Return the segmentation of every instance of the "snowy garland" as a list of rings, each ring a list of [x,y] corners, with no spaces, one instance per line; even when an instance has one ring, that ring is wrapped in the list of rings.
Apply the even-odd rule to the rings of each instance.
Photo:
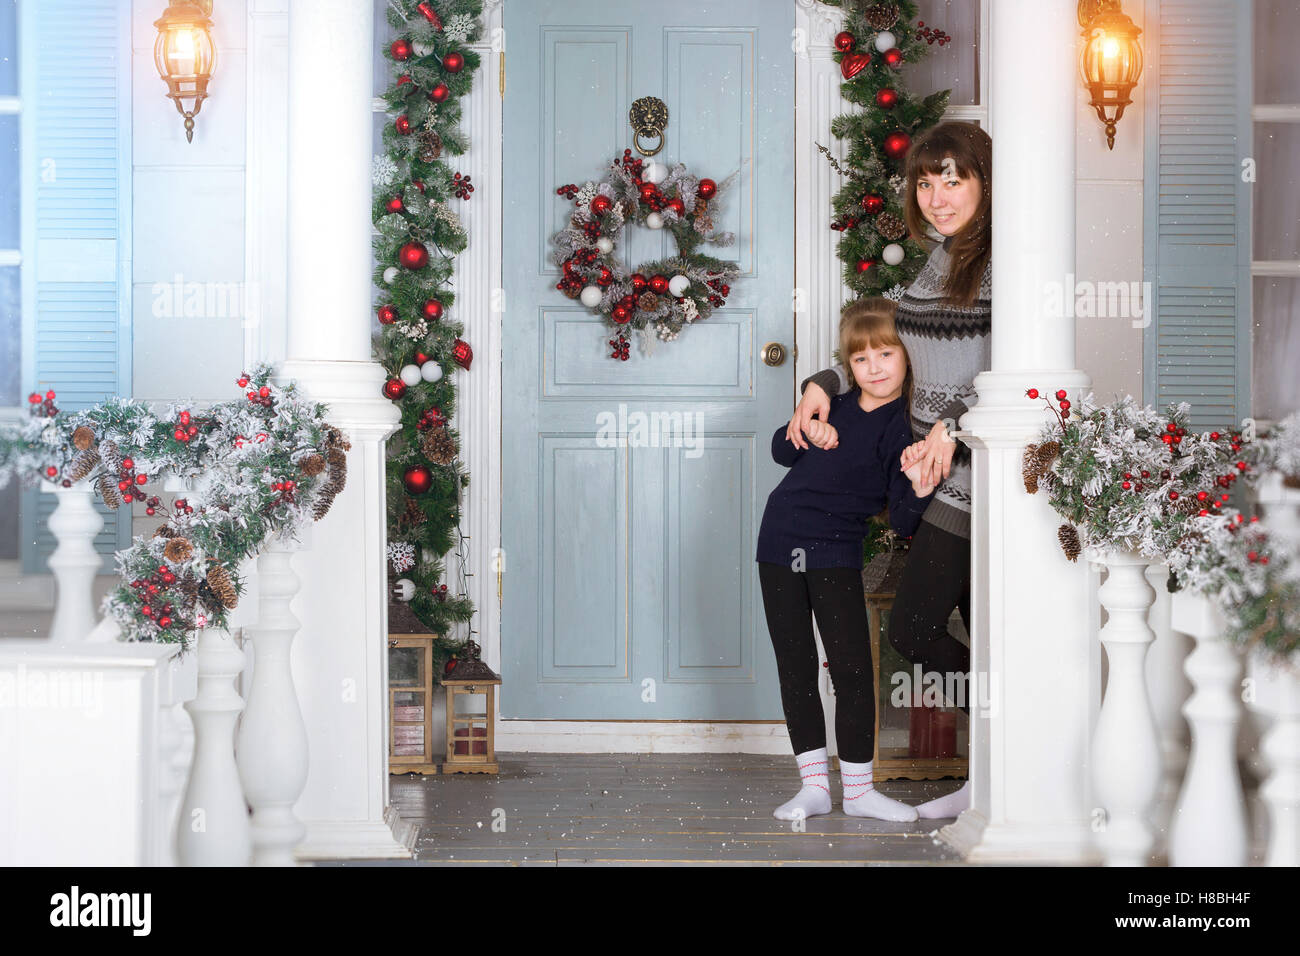
[[[626,148],[622,157],[611,161],[609,173],[600,181],[560,186],[556,193],[575,202],[569,225],[552,237],[556,248],[551,259],[564,271],[556,288],[603,317],[616,336],[609,340],[612,359],[628,360],[628,330],[640,331],[643,350],[651,352],[655,335],[668,342],[675,338],[688,323],[709,317],[714,308],[724,305],[732,282],[741,273],[737,264],[694,251],[704,242],[723,247],[736,242],[733,233],[715,231],[710,203],[735,181],[735,172],[720,183],[690,175],[682,163],[667,169],[661,164],[634,159]],[[616,251],[625,225],[629,224],[669,230],[679,251],[675,256],[626,269]]]
[[[237,381],[245,397],[199,409],[191,403],[172,403],[160,414],[136,400],[115,398],[95,407],[63,413],[53,405],[54,394],[32,395],[32,417],[20,424],[0,429],[0,484],[14,473],[27,485],[42,479],[66,487],[89,482],[110,510],[140,502],[150,517],[161,511],[165,522],[151,538],[135,537],[131,546],[116,554],[122,583],[106,596],[102,610],[118,624],[125,640],[188,644],[190,632],[204,626],[224,626],[243,589],[237,568],[243,559],[257,555],[270,537],[293,538],[301,527],[324,516],[345,484],[347,439],[324,419],[325,406],[299,398],[294,385],[277,386],[270,381],[271,367],[263,365]],[[166,478],[183,478],[189,489],[167,508],[146,487]]]
[[[1256,441],[1247,432],[1187,431],[1188,403],[1170,404],[1163,415],[1126,397],[1098,407],[1089,393],[1073,413],[1063,390],[1056,393],[1063,408],[1024,454],[1023,475],[1027,492],[1045,488],[1054,509],[1067,521],[1057,531],[1065,555],[1074,561],[1085,548],[1097,554],[1126,549],[1170,566],[1170,590],[1188,589],[1204,595],[1222,612],[1231,639],[1244,647],[1261,647],[1276,660],[1294,659],[1300,650],[1300,560],[1285,548],[1270,548],[1268,531],[1256,516],[1248,518],[1228,505],[1230,487],[1239,479],[1252,484],[1265,471],[1277,470],[1294,480],[1300,460],[1296,414]]]

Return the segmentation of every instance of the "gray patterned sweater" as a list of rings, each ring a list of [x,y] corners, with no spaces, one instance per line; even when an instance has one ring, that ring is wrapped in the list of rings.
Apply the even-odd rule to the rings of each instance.
[[[895,325],[912,364],[913,382],[910,422],[916,441],[925,438],[937,420],[951,420],[949,428],[955,431],[960,417],[976,403],[973,377],[991,366],[991,262],[983,277],[977,298],[969,307],[944,303],[942,289],[949,262],[949,239],[934,249],[919,274],[898,304]],[[969,448],[958,440],[949,477],[940,483],[921,520],[969,539],[972,499]],[[842,366],[818,372],[802,382],[801,390],[814,381],[831,396],[847,390],[852,385]]]

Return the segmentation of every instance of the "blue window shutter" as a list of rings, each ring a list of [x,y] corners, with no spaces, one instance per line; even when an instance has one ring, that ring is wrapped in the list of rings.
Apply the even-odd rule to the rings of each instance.
[[[24,279],[25,391],[55,389],[59,408],[72,411],[130,392],[131,101],[130,4],[112,0],[26,0],[21,4],[24,194]],[[55,496],[31,491],[23,509],[23,563],[26,573],[42,573],[56,544],[47,527]],[[113,552],[130,544],[131,508],[113,512],[96,502],[106,524],[95,541],[106,573],[114,570]]]
[[[1252,152],[1251,0],[1157,0],[1149,3],[1144,49],[1147,55],[1145,137],[1144,280],[1150,283],[1153,321],[1144,332],[1144,401],[1162,410],[1168,403],[1186,401],[1192,405],[1191,427],[1196,430],[1234,427],[1251,414],[1250,377],[1251,362],[1250,185],[1242,180],[1242,161]]]

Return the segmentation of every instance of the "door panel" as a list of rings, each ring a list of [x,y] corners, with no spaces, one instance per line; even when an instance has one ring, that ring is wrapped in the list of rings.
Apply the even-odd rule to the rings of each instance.
[[[508,73],[504,108],[506,313],[503,353],[503,545],[505,553],[502,716],[557,719],[782,719],[781,704],[754,563],[755,536],[767,496],[784,472],[770,460],[769,435],[788,416],[794,363],[768,368],[759,353],[768,340],[792,346],[793,212],[793,5],[784,0],[737,4],[594,2],[507,2]],[[631,102],[645,95],[664,99],[670,116],[660,160],[721,181],[734,170],[737,178],[714,207],[715,227],[737,234],[733,247],[703,246],[700,251],[737,262],[741,270],[725,306],[644,355],[634,334],[630,361],[611,360],[602,322],[554,288],[560,270],[550,262],[551,236],[566,224],[574,205],[554,192],[560,184],[598,179],[633,140],[627,117]],[[667,231],[627,229],[618,248],[630,267],[677,251]]]

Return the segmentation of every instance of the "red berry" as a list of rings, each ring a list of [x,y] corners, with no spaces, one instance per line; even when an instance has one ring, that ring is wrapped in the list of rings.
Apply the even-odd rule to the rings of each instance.
[[[1220,437],[1220,433],[1216,431],[1215,432],[1211,432],[1210,436],[1211,440],[1217,441]]]
[[[57,476],[58,472],[57,467],[53,466],[48,466],[46,470],[46,474],[51,478]]]
[[[142,614],[147,617],[152,616],[153,610],[151,606],[146,604],[142,606],[141,611]]]
[[[1173,423],[1168,423],[1166,426],[1166,432],[1173,433],[1177,431],[1177,426]]]
[[[146,514],[149,516],[153,516],[156,512],[154,507],[146,507]]]
[[[134,500],[134,496],[130,493],[122,494],[122,498],[125,503],[129,503]]]
[[[1170,491],[1169,496],[1170,500],[1177,500],[1179,496],[1176,491]]]
[[[121,463],[121,469],[124,471],[131,471],[134,467],[133,459],[128,457],[123,459]]]
[[[40,395],[34,392],[29,395],[28,399],[31,404],[35,405],[40,404],[42,400]]]
[[[52,402],[55,398],[56,394],[54,390],[48,390],[45,394],[45,399]]]
[[[1131,482],[1126,480],[1122,482],[1122,488],[1126,490],[1131,489]]]
[[[186,440],[187,436],[185,432],[178,428],[174,433],[174,438],[178,441],[184,442]]]
[[[1130,479],[1134,476],[1129,472],[1125,472],[1123,476],[1126,479]]]
[[[1197,499],[1201,501],[1205,501],[1209,496],[1207,492],[1203,491],[1197,491]]]
[[[68,488],[72,486],[72,481],[69,479],[63,479],[61,482],[61,487]]]
[[[1248,560],[1252,562],[1256,561],[1258,557],[1257,551],[1253,550],[1250,550],[1247,555]]]
[[[139,474],[135,476],[135,481],[137,485],[142,485],[146,484],[148,480],[148,476],[144,474]]]
[[[1203,508],[1198,511],[1198,516],[1204,517],[1209,514],[1208,510]]]
[[[171,618],[166,615],[162,615],[158,620],[158,624],[160,628],[167,628],[171,622]]]
[[[182,425],[189,425],[191,419],[191,415],[189,411],[182,411],[179,417]]]
[[[187,434],[190,436],[195,436],[198,432],[197,426],[190,425],[187,430]]]
[[[1259,563],[1266,565],[1269,563],[1269,559],[1267,555],[1264,555],[1259,558]]]
[[[268,386],[261,386],[258,391],[259,395],[264,398],[270,396],[270,390]]]
[[[1061,400],[1067,399],[1068,395],[1067,391],[1063,389],[1059,389],[1056,393],[1056,399]]]
[[[131,481],[124,479],[118,482],[119,491],[126,492],[131,486]]]

